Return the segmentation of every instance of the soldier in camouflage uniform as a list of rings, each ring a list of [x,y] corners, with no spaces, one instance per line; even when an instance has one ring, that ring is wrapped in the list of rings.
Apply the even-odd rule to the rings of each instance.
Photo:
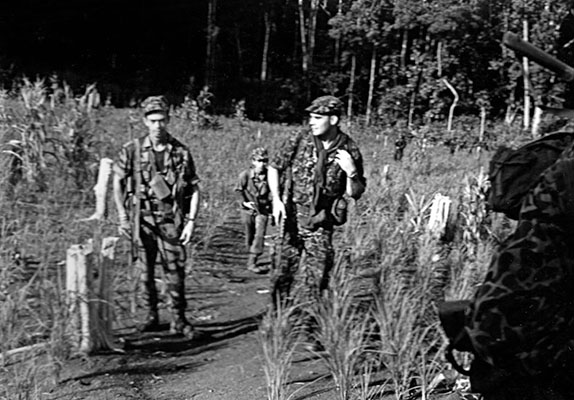
[[[190,242],[198,209],[199,197],[198,178],[192,157],[188,149],[168,133],[166,128],[169,121],[169,106],[163,96],[151,96],[144,101],[144,123],[148,130],[148,135],[133,140],[124,145],[114,166],[114,196],[120,220],[119,233],[130,237],[133,232],[140,232],[135,239],[137,248],[137,265],[140,270],[144,291],[144,297],[149,313],[147,319],[140,329],[145,332],[159,330],[158,302],[158,293],[155,283],[155,265],[158,260],[165,273],[173,314],[170,330],[174,334],[182,334],[189,338],[193,337],[193,329],[185,315],[186,304],[184,284],[186,253],[185,246]],[[134,215],[130,220],[125,206],[140,210],[140,215]],[[135,202],[139,202],[139,207],[134,206]]]
[[[308,108],[310,129],[293,132],[271,160],[268,170],[268,179],[272,197],[273,217],[278,224],[284,223],[283,235],[277,256],[280,261],[274,266],[273,287],[273,301],[290,302],[294,299],[298,302],[316,301],[327,286],[329,273],[333,265],[334,255],[332,240],[334,227],[346,221],[346,195],[358,200],[366,188],[362,156],[356,143],[338,127],[343,103],[334,96],[323,96],[314,100]],[[306,329],[311,329],[309,319],[303,322]],[[283,179],[282,192],[279,181]]]

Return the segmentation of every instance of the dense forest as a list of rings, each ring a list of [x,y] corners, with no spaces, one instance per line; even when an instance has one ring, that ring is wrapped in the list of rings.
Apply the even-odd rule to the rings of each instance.
[[[574,65],[574,18],[571,0],[169,0],[158,2],[143,0],[85,0],[81,2],[66,0],[24,0],[0,7],[0,62],[3,85],[9,89],[21,76],[59,77],[79,91],[89,83],[97,82],[99,91],[117,106],[130,104],[153,92],[167,93],[174,102],[181,102],[186,96],[195,96],[205,84],[215,94],[215,107],[218,112],[231,112],[233,102],[244,98],[249,118],[288,121],[298,118],[297,113],[312,96],[327,93],[337,95],[347,103],[349,114],[364,115],[367,120],[385,122],[401,118],[426,122],[446,118],[454,98],[458,99],[457,113],[477,115],[482,111],[492,118],[509,116],[522,108],[537,105],[556,107],[572,106],[563,83],[533,63],[526,64],[501,44],[502,35],[509,30],[547,51]]]

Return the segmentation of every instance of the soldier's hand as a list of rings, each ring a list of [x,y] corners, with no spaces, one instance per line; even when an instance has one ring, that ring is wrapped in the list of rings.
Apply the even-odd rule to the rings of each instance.
[[[255,204],[252,202],[245,202],[244,201],[243,206],[246,208],[251,210],[255,210]]]
[[[273,199],[272,206],[273,204],[273,218],[276,224],[279,225],[281,224],[281,220],[285,215],[285,206],[283,202],[279,199]]]
[[[193,235],[194,227],[194,221],[192,220],[188,220],[185,225],[183,229],[182,233],[180,237],[180,241],[181,241],[183,245],[187,245],[190,242]]]
[[[335,160],[344,172],[348,175],[352,175],[356,174],[356,167],[353,158],[346,150],[340,149],[336,153]]]

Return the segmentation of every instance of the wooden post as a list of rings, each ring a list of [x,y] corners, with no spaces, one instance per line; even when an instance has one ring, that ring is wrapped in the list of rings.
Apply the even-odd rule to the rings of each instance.
[[[444,196],[438,192],[434,197],[432,203],[431,208],[431,212],[427,227],[429,232],[436,238],[440,238],[445,232],[447,225],[449,217],[450,207],[452,202],[448,196]]]
[[[66,267],[67,274],[66,281],[67,303],[70,315],[70,322],[69,327],[73,345],[76,350],[82,353],[91,353],[103,350],[117,350],[114,345],[112,331],[112,290],[109,272],[113,266],[115,246],[119,238],[115,237],[107,237],[102,240],[102,248],[99,254],[95,254],[92,238],[84,245],[73,245],[68,249]]]

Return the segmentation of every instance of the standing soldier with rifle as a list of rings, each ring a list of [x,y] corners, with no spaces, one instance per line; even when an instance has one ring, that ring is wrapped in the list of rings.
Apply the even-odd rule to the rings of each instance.
[[[133,243],[137,248],[137,263],[144,289],[144,297],[149,314],[139,330],[143,332],[156,331],[160,328],[158,310],[158,294],[155,282],[155,265],[158,261],[162,266],[168,281],[167,288],[170,296],[173,315],[170,327],[170,333],[183,335],[188,338],[193,338],[194,330],[185,315],[186,305],[184,281],[185,276],[186,246],[190,242],[198,209],[200,192],[198,185],[199,181],[191,154],[185,146],[169,134],[166,128],[169,122],[169,106],[164,96],[153,96],[147,98],[142,104],[144,111],[144,123],[148,130],[148,134],[141,138],[137,138],[124,145],[114,166],[114,198],[118,212],[120,224],[119,230],[122,235],[132,238]],[[133,211],[130,219],[126,206]]]

